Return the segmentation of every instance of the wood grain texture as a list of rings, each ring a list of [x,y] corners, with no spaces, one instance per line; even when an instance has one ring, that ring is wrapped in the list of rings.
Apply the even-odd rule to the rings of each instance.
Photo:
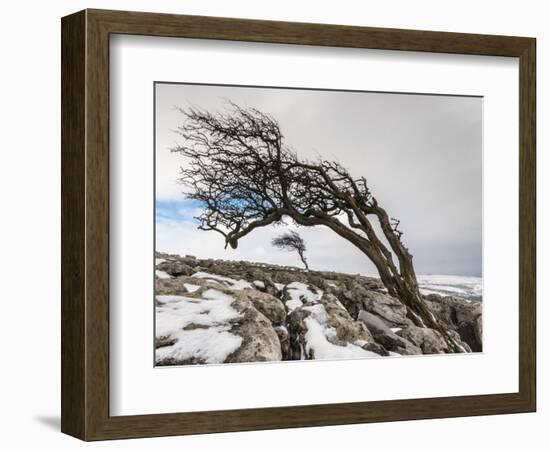
[[[526,47],[520,58],[520,94],[519,117],[520,126],[519,135],[519,177],[520,183],[519,192],[519,342],[520,392],[531,405],[533,412],[536,408],[536,42],[533,38]]]
[[[535,39],[528,38],[294,23],[113,11],[87,10],[62,19],[62,351],[62,431],[85,440],[110,439],[359,423],[535,411],[536,401],[535,274]],[[386,401],[221,411],[113,417],[109,415],[109,38],[112,33],[326,46],[520,57],[520,138],[519,147],[520,169],[520,315],[519,392],[506,394]]]
[[[304,23],[299,23],[259,20],[251,20],[198,16],[188,16],[165,14],[98,10],[88,10],[89,17],[100,21],[113,33],[244,41],[257,42],[359,48],[469,54],[476,55],[513,56],[520,57],[530,38],[517,37],[396,29]]]
[[[86,230],[84,201],[85,187],[84,161],[85,155],[85,12],[80,12],[64,18],[62,24],[62,46],[61,50],[62,66],[62,127],[61,132],[62,154],[61,164],[62,182],[61,187],[62,275],[61,281],[62,295],[61,313],[62,317],[61,343],[62,363],[61,372],[62,394],[62,403],[61,428],[63,432],[82,437],[85,430],[83,415],[85,408],[85,324],[86,320],[84,312],[85,292],[85,250],[84,239]]]

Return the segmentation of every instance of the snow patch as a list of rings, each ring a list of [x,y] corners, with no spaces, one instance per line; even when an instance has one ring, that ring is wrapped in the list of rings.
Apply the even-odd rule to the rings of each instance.
[[[155,296],[159,303],[156,307],[156,337],[176,340],[174,344],[156,349],[156,359],[157,363],[167,359],[184,360],[198,359],[208,363],[222,363],[233,352],[239,348],[242,342],[242,338],[231,333],[231,321],[242,317],[231,305],[235,298],[214,289],[209,289],[203,293],[203,298],[199,299],[182,296],[164,295]]]
[[[287,310],[289,314],[296,309],[302,306],[302,301],[298,299],[290,299],[292,300],[288,300],[285,304]]]
[[[302,306],[305,302],[314,303],[318,302],[321,298],[324,292],[320,290],[316,293],[309,289],[309,288],[306,284],[299,282],[292,282],[286,286],[287,291],[290,298],[285,304],[289,313],[295,309]]]
[[[316,305],[302,307],[304,308],[302,309],[309,311],[310,313],[310,317],[314,318],[316,321],[322,324],[326,324],[329,318],[325,308],[324,305],[320,304],[314,304]]]
[[[306,353],[313,351],[314,359],[334,359],[367,358],[381,357],[378,354],[365,350],[359,345],[348,343],[344,346],[336,345],[331,342],[327,339],[336,337],[336,330],[327,324],[328,319],[328,315],[325,308],[322,304],[316,304],[311,306],[307,306],[303,308],[311,313],[304,321],[308,330],[305,335],[306,345]]]
[[[157,278],[162,279],[169,279],[173,277],[164,271],[159,270],[155,270],[155,274]]]
[[[183,283],[184,286],[189,293],[192,293],[200,289],[200,286],[188,283]]]
[[[231,307],[231,303],[234,301],[233,297],[227,295],[213,289],[208,289],[203,295],[202,299],[181,296],[169,295],[157,295],[156,298],[160,304],[156,308],[156,335],[158,338],[168,336],[190,324],[194,324],[208,326],[213,326],[221,324],[240,317],[239,313]]]
[[[155,258],[155,266],[160,264],[166,261],[165,259],[159,258]]]
[[[309,316],[305,321],[308,330],[305,335],[306,342],[306,352],[313,351],[315,359],[344,359],[381,357],[377,354],[363,349],[359,346],[348,343],[344,346],[335,345],[328,341],[327,338],[333,336],[336,332],[333,328],[324,326]]]
[[[242,342],[242,337],[231,334],[226,328],[218,327],[179,331],[176,344],[166,347],[161,347],[156,350],[156,361],[159,363],[167,359],[171,359],[185,361],[194,358],[198,360],[213,364],[223,363],[229,355],[239,348]]]

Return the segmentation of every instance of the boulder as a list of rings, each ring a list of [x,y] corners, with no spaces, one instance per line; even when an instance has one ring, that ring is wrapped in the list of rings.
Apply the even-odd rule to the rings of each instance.
[[[279,290],[275,285],[271,276],[268,272],[255,268],[246,272],[246,279],[253,283],[256,290],[264,292],[273,296],[278,296]]]
[[[328,318],[327,324],[336,330],[336,336],[340,341],[352,343],[358,340],[361,340],[370,343],[374,342],[373,336],[363,322],[353,320],[353,319],[345,308],[334,295],[328,294],[324,294],[320,302],[324,305]]]
[[[412,325],[396,332],[397,335],[407,340],[416,346],[421,348],[424,354],[433,354],[444,353],[447,351],[448,347],[447,343],[438,331],[430,328],[423,328]]]
[[[193,272],[193,268],[181,260],[167,260],[162,262],[156,266],[157,269],[165,272],[172,276],[176,277],[184,275],[187,276],[191,275]]]
[[[474,331],[476,342],[478,342],[481,346],[482,340],[482,316],[481,314],[476,318],[475,322]],[[479,351],[481,351],[481,347],[480,347]]]
[[[459,333],[453,329],[447,328],[447,333],[457,342],[461,344],[468,353],[472,353],[472,350],[468,344],[464,341],[462,339]]]
[[[370,342],[372,343],[367,343],[362,346],[363,349],[371,352],[379,354],[381,356],[390,356],[390,353],[381,345],[375,342]]]
[[[305,323],[305,319],[310,316],[310,312],[300,307],[291,311],[287,318],[287,330],[289,334],[289,343],[287,357],[288,360],[298,360],[305,359],[305,335],[308,329]]]
[[[363,322],[374,336],[377,334],[382,333],[391,332],[391,331],[385,322],[379,317],[369,312],[365,311],[360,311],[358,319]]]
[[[167,278],[161,279],[157,278],[155,281],[155,295],[186,295],[188,292],[184,285],[182,280],[177,278]]]
[[[325,282],[324,278],[319,274],[311,272],[307,272],[305,275],[307,280],[307,285],[308,283],[311,287],[315,287],[317,289],[322,289]]]
[[[363,300],[366,296],[368,291],[364,285],[359,283],[355,281],[347,282],[347,289],[343,291],[339,298],[342,303],[354,319],[357,319],[360,311],[364,309]]]
[[[362,299],[363,309],[380,317],[388,327],[403,327],[413,325],[412,321],[407,316],[407,308],[396,298],[384,293],[370,290],[368,289]]]
[[[240,346],[237,350],[227,357],[225,363],[276,361],[282,360],[282,352],[279,337],[270,320],[255,308],[251,300],[245,296],[238,296],[231,306],[239,312],[241,316],[233,325],[231,329],[232,334],[242,337],[242,342]]]
[[[281,325],[274,328],[279,338],[283,360],[288,360],[290,351],[290,335],[287,328]]]
[[[472,351],[477,352],[482,351],[482,304],[479,302],[473,302],[454,296],[443,297],[436,294],[425,296],[426,303],[435,316],[442,321],[447,328],[456,331],[460,336],[461,340],[468,344]]]
[[[195,277],[185,276],[180,276],[178,277],[161,279],[157,278],[155,281],[155,295],[177,295],[199,297],[204,290],[211,288],[225,290],[225,286],[213,280]],[[191,292],[184,286],[187,285],[199,286],[198,290]]]
[[[255,308],[271,321],[273,325],[277,326],[285,324],[286,314],[286,310],[282,301],[272,295],[253,289],[247,288],[239,292],[239,295],[250,300]]]
[[[422,349],[393,332],[381,318],[373,314],[366,311],[361,311],[359,314],[359,318],[367,327],[372,334],[374,340],[386,350],[404,355],[413,355],[422,354]]]

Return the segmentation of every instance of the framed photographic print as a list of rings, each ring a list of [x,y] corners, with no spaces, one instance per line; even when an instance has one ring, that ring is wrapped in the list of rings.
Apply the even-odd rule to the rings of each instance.
[[[96,10],[87,10],[62,18],[62,431],[85,440],[92,440],[360,423],[535,411],[536,400],[535,279],[535,38],[526,38]]]

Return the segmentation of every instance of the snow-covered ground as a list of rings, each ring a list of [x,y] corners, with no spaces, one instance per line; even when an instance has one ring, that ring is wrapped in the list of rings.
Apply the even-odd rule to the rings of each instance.
[[[156,359],[157,363],[167,360],[199,360],[208,363],[222,363],[233,352],[239,348],[242,342],[241,337],[231,333],[231,322],[240,317],[239,313],[231,306],[236,298],[212,288],[202,293],[201,298],[175,295],[156,295],[157,302],[155,318],[156,326],[156,339],[167,340],[170,344],[156,349]],[[204,272],[197,272],[191,278],[205,279],[229,289],[238,290],[246,288],[252,288],[252,285],[244,280],[238,280]],[[190,294],[196,292],[200,286],[184,282],[184,286]],[[172,278],[167,273],[157,269],[156,274],[157,278],[161,279]],[[156,263],[159,264],[164,261],[157,259]]]
[[[157,341],[165,341],[163,345],[156,349],[156,363],[170,361],[203,361],[207,363],[222,363],[229,355],[240,347],[243,339],[231,332],[232,322],[239,319],[241,315],[232,307],[235,297],[228,293],[216,289],[216,284],[234,291],[263,287],[264,283],[257,280],[251,283],[241,279],[232,278],[201,271],[193,274],[191,278],[206,280],[214,284],[198,297],[193,295],[200,287],[191,283],[183,283],[190,295],[157,295],[156,313],[155,317]],[[285,288],[288,295],[285,304],[288,314],[297,308],[303,308],[311,313],[305,320],[307,331],[304,337],[305,342],[301,352],[304,358],[306,353],[312,352],[317,359],[376,358],[381,356],[363,349],[364,342],[348,343],[344,346],[334,344],[329,340],[336,336],[336,330],[328,324],[328,316],[325,307],[320,301],[324,291],[311,289],[306,283],[292,282],[287,285],[277,284],[277,288],[282,292]],[[158,279],[172,278],[166,272],[156,269],[156,275]]]
[[[457,276],[449,275],[421,275],[416,278],[418,278],[420,289],[423,294],[437,294],[445,296],[454,295],[459,296],[472,301],[482,301],[482,277]]]
[[[265,289],[265,283],[259,280],[247,281],[237,275],[225,276],[210,273],[203,269],[186,278],[181,284],[187,292],[180,295],[156,295],[156,362],[170,364],[185,361],[192,363],[222,363],[243,344],[243,338],[233,331],[234,325],[246,317],[233,307],[240,290],[246,289]],[[366,343],[361,340],[335,345],[337,330],[331,326],[326,307],[322,300],[324,291],[304,282],[294,281],[287,284],[274,283],[288,315],[299,308],[309,313],[303,320],[306,329],[300,339],[300,355],[302,359],[312,355],[317,359],[371,358],[380,356],[363,348]],[[471,301],[482,301],[482,278],[446,275],[422,275],[417,278],[423,294],[456,295]],[[157,258],[156,278],[160,281],[174,279],[171,275],[160,268],[165,259]],[[288,333],[285,324],[277,326],[284,331]],[[337,287],[335,281],[329,281],[328,286]],[[337,304],[345,310],[344,306],[337,300]],[[392,328],[395,333],[401,328]]]
[[[157,362],[165,360],[189,360],[194,358],[209,363],[222,363],[226,357],[241,346],[242,338],[231,333],[231,321],[239,318],[240,314],[231,307],[234,298],[214,289],[210,289],[204,292],[201,299],[183,296],[157,295],[156,318],[156,335],[158,339],[169,339],[173,345],[164,346],[156,349],[156,358]]]
[[[305,349],[302,350],[302,354],[312,351],[316,359],[378,358],[381,355],[362,349],[363,342],[348,343],[344,346],[334,344],[328,339],[336,337],[336,330],[328,324],[328,315],[324,305],[320,301],[323,296],[323,290],[314,291],[304,283],[298,282],[293,282],[286,285],[286,290],[290,298],[286,300],[285,305],[286,309],[289,314],[297,308],[302,308],[311,314],[304,321],[307,328],[305,336]]]

